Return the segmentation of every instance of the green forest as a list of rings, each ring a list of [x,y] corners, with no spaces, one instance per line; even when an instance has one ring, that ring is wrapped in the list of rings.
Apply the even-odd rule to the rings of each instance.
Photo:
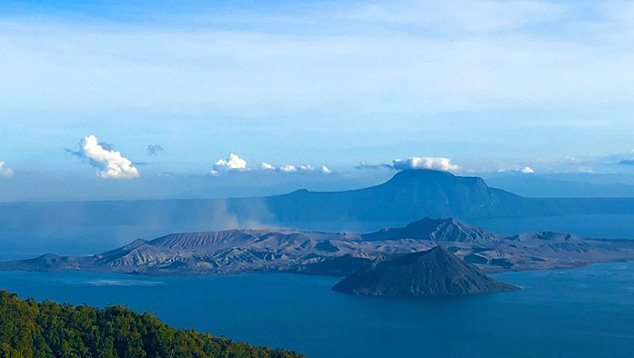
[[[159,319],[149,313],[139,314],[121,306],[111,306],[104,309],[98,309],[84,305],[76,306],[48,301],[39,303],[32,299],[22,300],[14,294],[0,290],[0,358],[47,358],[51,357],[76,358],[143,358],[215,357],[230,358],[268,358],[305,357],[297,353],[234,342],[228,339],[199,333],[193,330],[175,329],[161,323]]]

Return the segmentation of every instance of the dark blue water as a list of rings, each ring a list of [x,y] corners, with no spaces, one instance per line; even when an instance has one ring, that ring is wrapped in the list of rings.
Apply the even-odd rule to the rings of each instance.
[[[590,238],[623,239],[634,239],[634,215],[628,214],[612,215],[581,215],[561,216],[539,217],[505,218],[483,219],[469,221],[470,224],[482,227],[499,234],[512,235],[524,232],[549,230],[554,231],[572,233],[581,237]]]
[[[593,265],[584,269],[502,274],[496,278],[524,287],[522,292],[452,298],[424,299],[401,299],[354,297],[329,291],[337,278],[271,274],[260,274],[196,277],[143,277],[117,274],[0,272],[0,287],[26,297],[100,306],[122,304],[139,311],[149,311],[158,315],[164,322],[177,327],[192,328],[250,343],[283,347],[299,351],[315,358],[397,357],[634,357],[634,262]]]

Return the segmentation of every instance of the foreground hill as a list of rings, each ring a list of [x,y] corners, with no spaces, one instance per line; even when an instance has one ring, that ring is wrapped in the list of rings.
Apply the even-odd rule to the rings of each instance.
[[[487,272],[515,271],[578,267],[592,263],[634,259],[634,240],[595,240],[579,238],[569,234],[553,232],[524,233],[507,238],[451,218],[443,219],[424,218],[400,228],[390,228],[367,234],[341,233],[272,229],[219,231],[171,234],[150,241],[138,240],[117,249],[90,256],[63,256],[48,254],[33,259],[5,262],[0,262],[0,270],[47,271],[88,271],[167,275],[226,273],[265,271],[345,276],[364,264],[380,256],[425,251],[440,244],[467,262]]]
[[[407,254],[391,259],[379,259],[361,268],[335,285],[332,289],[338,291],[356,295],[391,296],[438,296],[515,291],[520,289],[509,284],[499,282],[487,276],[476,268],[469,265],[441,246],[437,246],[427,251],[418,252]]]
[[[230,357],[241,358],[285,358],[304,357],[299,354],[278,349],[251,346],[246,344],[233,342],[224,338],[218,338],[191,330],[173,329],[163,324],[155,317],[147,313],[141,315],[120,306],[114,306],[103,309],[98,309],[86,306],[61,305],[50,301],[39,303],[32,300],[19,300],[16,295],[0,290],[0,357],[13,358],[107,358],[175,358],[179,357],[218,358]]]

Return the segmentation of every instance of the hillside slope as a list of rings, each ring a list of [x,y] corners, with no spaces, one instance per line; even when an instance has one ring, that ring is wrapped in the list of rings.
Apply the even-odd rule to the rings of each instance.
[[[32,300],[19,300],[16,295],[0,290],[0,357],[13,358],[116,358],[187,358],[191,357],[206,358],[299,358],[304,356],[297,353],[263,347],[256,347],[222,338],[218,338],[191,330],[173,329],[161,323],[159,319],[147,313],[140,315],[121,306],[113,306],[101,309],[84,306],[61,305],[50,301],[39,303]]]
[[[499,282],[487,276],[476,268],[468,265],[443,247],[437,246],[427,251],[417,252],[403,255],[393,259],[378,259],[337,283],[332,289],[338,291],[356,295],[391,296],[435,296],[458,295],[514,291],[519,289],[515,286]]]

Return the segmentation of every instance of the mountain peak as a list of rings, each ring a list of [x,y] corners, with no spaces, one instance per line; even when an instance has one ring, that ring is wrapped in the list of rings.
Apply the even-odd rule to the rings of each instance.
[[[457,178],[453,173],[435,170],[425,169],[408,169],[400,171],[393,175],[391,179],[385,183],[395,183],[402,184],[408,182],[414,181],[429,180],[451,180]]]
[[[386,228],[376,232],[362,235],[362,240],[372,241],[393,240],[404,239],[427,240],[438,242],[482,242],[496,240],[500,237],[484,229],[472,226],[451,218],[436,219],[434,218],[426,217],[420,220],[412,222],[405,226],[400,228]]]
[[[359,270],[335,285],[333,290],[356,295],[399,296],[463,295],[467,294],[512,291],[519,290],[515,286],[499,282],[487,276],[474,267],[468,265],[443,247],[439,246],[432,249],[403,255],[394,259],[388,260],[363,267]]]
[[[458,258],[447,249],[443,246],[442,245],[438,245],[434,247],[427,251],[424,252],[431,255],[444,256],[449,256],[456,259]]]
[[[448,172],[420,169],[422,170],[406,170],[395,173],[392,178],[382,184],[361,189],[333,192],[296,191],[288,194],[263,198],[269,215],[284,225],[300,222],[345,222],[362,221],[409,222],[426,216],[443,217],[455,217],[463,219],[517,215],[526,213],[545,212],[546,208],[533,204],[534,202],[496,188],[489,187],[482,178],[457,176]],[[242,200],[232,206],[236,211],[253,212],[252,205]]]
[[[409,169],[400,171],[393,175],[391,179],[385,183],[395,182],[402,184],[409,181],[415,181],[436,180],[445,181],[449,183],[457,181],[466,181],[474,183],[480,183],[487,186],[485,182],[482,178],[473,176],[459,176],[450,172],[428,169]]]

